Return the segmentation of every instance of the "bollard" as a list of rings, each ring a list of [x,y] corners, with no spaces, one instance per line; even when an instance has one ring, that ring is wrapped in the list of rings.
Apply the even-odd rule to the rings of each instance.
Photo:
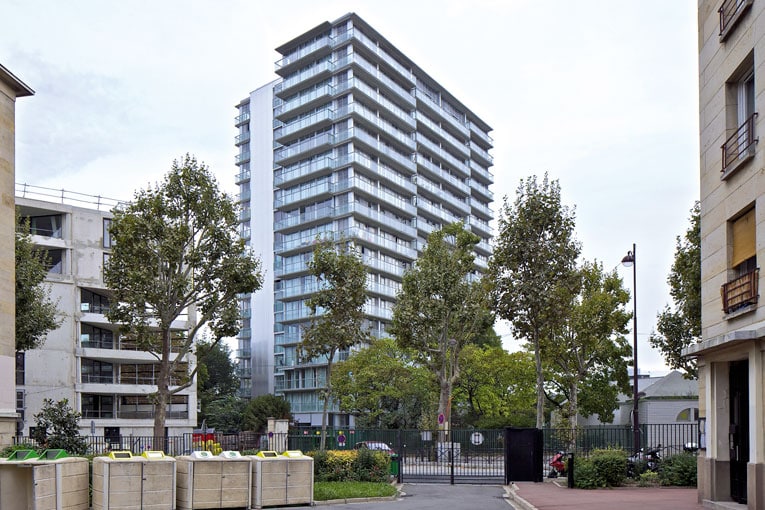
[[[567,477],[567,484],[568,488],[574,488],[574,453],[572,452],[568,454]]]

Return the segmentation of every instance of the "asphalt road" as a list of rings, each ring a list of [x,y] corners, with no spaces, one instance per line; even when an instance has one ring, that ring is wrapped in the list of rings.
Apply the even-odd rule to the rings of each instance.
[[[398,499],[389,501],[340,504],[321,505],[320,509],[374,510],[442,510],[447,507],[451,510],[513,510],[513,506],[504,498],[505,491],[502,486],[486,485],[415,484],[404,483],[402,487],[402,495]]]

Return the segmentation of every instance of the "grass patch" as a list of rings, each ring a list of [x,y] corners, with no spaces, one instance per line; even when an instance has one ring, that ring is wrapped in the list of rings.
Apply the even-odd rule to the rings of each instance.
[[[314,482],[314,500],[319,501],[323,501],[337,499],[345,499],[379,497],[389,497],[395,495],[397,491],[395,487],[387,483],[371,482]]]

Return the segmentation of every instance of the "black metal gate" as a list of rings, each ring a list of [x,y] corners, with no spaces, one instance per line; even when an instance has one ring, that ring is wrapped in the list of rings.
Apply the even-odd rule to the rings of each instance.
[[[427,431],[414,431],[399,435],[397,449],[399,453],[399,476],[401,482],[421,483],[482,484],[503,484],[505,480],[505,467],[504,430],[453,430],[448,432],[437,430]]]

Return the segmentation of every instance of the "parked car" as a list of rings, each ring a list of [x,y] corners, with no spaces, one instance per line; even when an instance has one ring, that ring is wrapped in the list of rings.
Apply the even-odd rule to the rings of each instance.
[[[363,441],[355,444],[354,449],[366,449],[384,452],[392,456],[395,452],[387,443],[375,441]]]

